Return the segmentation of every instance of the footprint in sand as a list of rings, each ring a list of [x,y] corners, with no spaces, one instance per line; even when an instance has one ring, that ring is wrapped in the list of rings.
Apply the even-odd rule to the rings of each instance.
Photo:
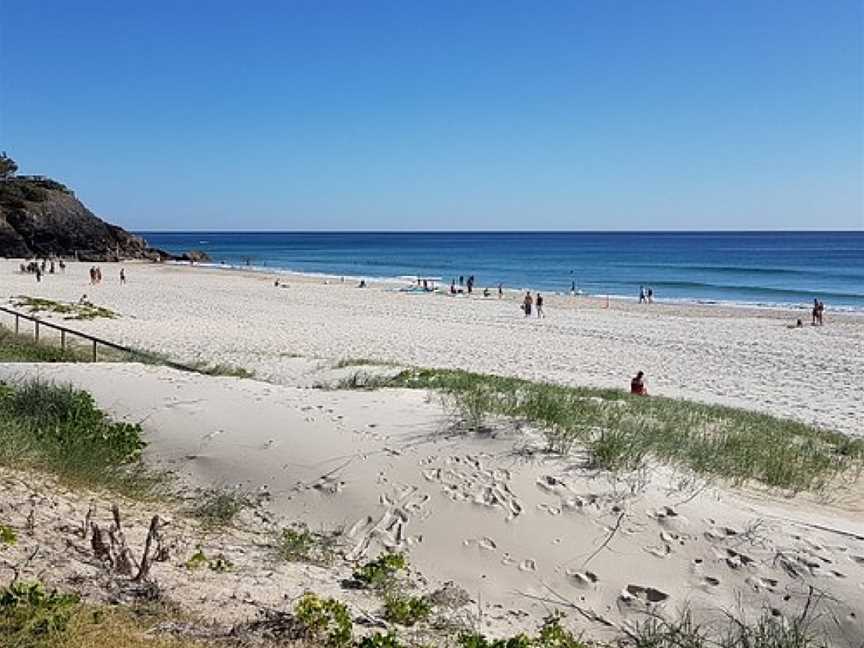
[[[482,550],[490,551],[494,551],[497,549],[497,545],[492,538],[487,537],[483,537],[478,539],[465,539],[463,542],[463,546],[470,547],[475,545]]]
[[[509,566],[516,564],[516,560],[510,554],[505,552],[502,557],[501,562],[502,565]]]
[[[701,583],[708,588],[713,588],[718,587],[721,583],[720,579],[710,576],[706,576],[702,578]]]
[[[535,560],[529,558],[522,561],[519,565],[519,570],[525,572],[531,572],[536,571],[537,568]]]
[[[859,565],[864,566],[864,556],[860,555],[851,555],[849,556],[850,560],[851,560]]]
[[[223,433],[225,431],[220,429],[210,433],[206,434],[202,437],[202,442],[205,441],[209,441],[213,439],[217,436]]]
[[[561,514],[562,511],[560,507],[543,503],[540,503],[535,507],[539,510],[544,511],[550,515],[556,516]]]
[[[661,558],[665,558],[669,556],[672,552],[671,546],[667,544],[658,545],[660,546],[655,545],[643,547],[643,550],[654,556]]]
[[[738,569],[743,566],[746,567],[754,564],[754,560],[745,554],[739,553],[731,549],[727,549],[726,552],[727,555],[725,561],[728,566],[733,569]]]
[[[665,602],[670,598],[669,595],[661,590],[648,586],[644,586],[628,584],[618,599],[625,603],[631,603],[638,601],[646,605],[654,605]]]
[[[569,577],[572,585],[581,589],[590,589],[597,583],[598,579],[597,575],[589,571],[583,571],[568,570],[564,573]]]
[[[765,577],[749,577],[744,581],[748,585],[755,591],[759,591],[763,590],[774,591],[778,584],[778,580]]]

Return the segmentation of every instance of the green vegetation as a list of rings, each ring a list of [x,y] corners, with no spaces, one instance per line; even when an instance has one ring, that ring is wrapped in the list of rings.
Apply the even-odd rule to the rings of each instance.
[[[636,626],[619,645],[635,648],[830,648],[830,643],[812,629],[806,611],[802,616],[790,619],[776,619],[766,614],[750,624],[734,618],[724,629],[701,626],[694,621],[689,611],[685,611],[677,620],[669,620],[653,617]]]
[[[822,490],[838,476],[859,472],[864,466],[864,441],[798,422],[736,408],[658,397],[634,397],[620,390],[573,387],[452,370],[407,370],[392,378],[365,382],[357,388],[396,387],[437,390],[470,429],[480,429],[489,417],[502,416],[526,421],[541,427],[550,452],[567,454],[576,443],[588,450],[593,467],[616,471],[638,469],[648,457],[738,484],[754,481],[791,491]],[[340,388],[354,388],[354,381],[341,382]]]
[[[233,563],[221,554],[212,559],[208,558],[205,554],[202,548],[198,546],[195,553],[186,561],[185,566],[191,571],[195,571],[201,569],[206,566],[212,571],[222,573],[231,571],[234,567]]]
[[[15,531],[11,527],[1,524],[0,525],[0,545],[15,545],[17,542],[17,535]]]
[[[92,356],[76,349],[67,347],[65,351],[55,346],[35,342],[32,337],[16,334],[0,325],[0,362],[77,362],[90,359]]]
[[[379,633],[365,637],[357,644],[359,648],[404,648],[405,644],[401,643],[396,632],[391,631],[385,634]]]
[[[156,626],[160,622],[173,619],[166,614],[146,609],[140,606],[126,607],[96,606],[82,603],[77,595],[47,592],[40,583],[14,582],[0,590],[0,648],[90,648],[97,646],[132,648],[204,648],[205,645],[196,641],[153,637],[146,625]]]
[[[74,303],[67,303],[46,299],[19,295],[16,299],[14,306],[27,308],[31,314],[38,314],[44,312],[54,313],[62,315],[64,320],[90,320],[98,318],[104,318],[113,319],[118,317],[117,313],[106,308],[98,306],[88,301],[82,301]]]
[[[219,363],[213,364],[203,361],[196,361],[188,365],[191,371],[205,375],[212,376],[221,376],[241,378],[250,378],[254,377],[254,372],[241,367],[226,363]]]
[[[561,625],[562,615],[554,613],[545,618],[537,635],[533,637],[523,634],[519,634],[506,638],[490,640],[480,633],[465,633],[459,636],[458,641],[459,648],[589,648],[587,644],[578,639]],[[692,648],[689,643],[676,644],[676,648]],[[637,644],[637,648],[650,648]]]
[[[18,169],[18,165],[15,160],[8,156],[4,150],[0,155],[0,179],[6,180],[14,176]]]
[[[310,531],[305,524],[297,524],[292,527],[283,528],[277,536],[275,543],[277,553],[282,559],[293,562],[303,562],[320,565],[328,565],[333,563],[337,555],[339,533],[322,533]]]
[[[61,350],[59,346],[48,343],[36,342],[30,335],[16,334],[0,324],[0,362],[92,362],[92,351],[89,346],[76,346],[75,336],[68,336],[66,350]],[[250,378],[254,376],[254,372],[241,367],[225,363],[212,364],[202,360],[196,360],[189,364],[181,364],[165,354],[147,351],[124,352],[100,346],[98,357],[99,361],[128,362],[141,362],[145,364],[172,366],[176,368],[206,375]],[[77,319],[89,319],[81,317]]]
[[[312,593],[307,593],[302,596],[295,607],[294,614],[303,631],[304,638],[318,646],[325,646],[331,648],[339,648],[352,645],[353,636],[353,625],[351,617],[345,604],[331,598],[323,599]]]
[[[79,602],[79,597],[75,595],[59,594],[55,591],[46,592],[42,585],[38,583],[14,582],[0,591],[0,636],[3,642],[10,646],[37,646],[41,640],[47,640],[64,632],[75,609]]]
[[[331,385],[318,384],[317,388],[341,390],[374,390],[382,388],[395,386],[393,377],[372,374],[363,370],[359,370],[354,372]]]
[[[199,520],[205,528],[210,530],[231,525],[242,510],[253,507],[254,503],[246,494],[236,490],[220,489],[207,489],[200,494],[197,501],[190,511],[191,515]]]
[[[368,366],[394,366],[392,362],[382,361],[366,358],[360,358],[348,357],[340,360],[333,365],[333,369],[338,369],[351,367]]]
[[[389,621],[409,627],[428,619],[432,611],[432,605],[426,597],[411,596],[395,592],[385,593],[384,602],[384,618]]]
[[[144,446],[139,425],[112,421],[96,406],[90,394],[72,387],[52,384],[39,380],[31,380],[13,385],[0,383],[0,465],[49,470],[67,483],[113,489],[129,495],[141,496],[152,494],[157,484],[157,476],[145,470],[139,460]]]
[[[353,572],[353,577],[362,587],[380,590],[388,589],[394,584],[398,572],[407,569],[408,562],[403,553],[383,553],[374,560],[367,562]]]

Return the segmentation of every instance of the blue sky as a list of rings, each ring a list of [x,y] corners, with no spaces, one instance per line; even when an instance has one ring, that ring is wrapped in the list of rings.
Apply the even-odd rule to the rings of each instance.
[[[750,229],[864,227],[864,18],[861,1],[667,1],[469,2],[187,1],[0,0],[0,146],[18,160],[24,172],[45,173],[67,182],[98,215],[133,229]]]

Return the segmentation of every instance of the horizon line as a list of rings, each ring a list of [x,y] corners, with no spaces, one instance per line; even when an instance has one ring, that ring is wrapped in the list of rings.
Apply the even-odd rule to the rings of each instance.
[[[343,234],[347,233],[362,234],[503,234],[511,233],[518,234],[534,233],[553,234],[742,234],[755,233],[774,234],[797,233],[864,233],[864,225],[833,228],[803,227],[780,229],[637,229],[633,230],[617,229],[610,230],[590,229],[559,230],[521,229],[454,230],[416,229],[407,230],[387,229],[328,229],[324,230],[304,229],[146,229],[130,227],[130,231],[134,232],[163,234],[194,234],[199,233],[222,234],[268,234],[279,233],[302,234]]]

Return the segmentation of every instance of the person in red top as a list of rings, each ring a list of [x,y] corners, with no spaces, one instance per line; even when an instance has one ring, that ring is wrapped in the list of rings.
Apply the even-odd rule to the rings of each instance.
[[[630,393],[636,395],[640,395],[647,396],[648,394],[644,379],[644,372],[639,371],[636,376],[631,379],[630,388]]]

